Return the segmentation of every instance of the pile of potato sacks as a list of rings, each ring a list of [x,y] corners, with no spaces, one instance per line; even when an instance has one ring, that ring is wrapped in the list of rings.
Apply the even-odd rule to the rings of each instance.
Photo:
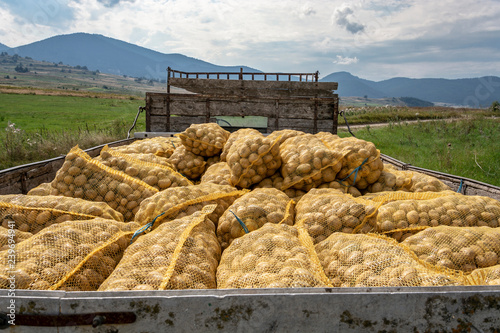
[[[293,130],[281,130],[265,135],[253,129],[243,129],[230,133],[215,123],[195,124],[173,137],[159,137],[141,140],[122,147],[105,147],[98,157],[92,158],[76,146],[71,150],[54,179],[33,189],[26,195],[0,195],[0,288],[9,288],[9,252],[15,244],[19,262],[14,273],[20,289],[87,291],[240,288],[426,286],[500,284],[500,201],[485,197],[460,195],[436,178],[415,172],[398,170],[382,162],[379,151],[373,143],[356,138],[341,138],[330,133],[311,134]]]

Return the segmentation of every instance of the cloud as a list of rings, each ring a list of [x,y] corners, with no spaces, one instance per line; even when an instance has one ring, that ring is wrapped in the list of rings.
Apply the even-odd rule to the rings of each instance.
[[[359,62],[358,58],[356,57],[351,58],[346,56],[347,57],[340,56],[342,55],[337,55],[336,58],[337,59],[332,62],[339,65],[349,65],[354,64]]]
[[[100,3],[106,7],[110,8],[115,6],[119,4],[121,2],[130,2],[132,3],[136,1],[134,0],[96,0]]]
[[[74,18],[74,14],[72,9],[69,5],[69,0],[46,0],[42,1],[32,0],[5,0],[0,2],[0,4],[9,11],[12,15],[16,17],[16,21],[21,25],[45,26],[50,27],[65,27],[71,23]]]
[[[345,29],[353,34],[355,34],[359,32],[363,32],[365,28],[365,25],[351,21],[348,17],[354,13],[352,9],[349,7],[342,7],[344,8],[339,8],[335,10],[334,16],[335,22],[340,26],[344,27]]]

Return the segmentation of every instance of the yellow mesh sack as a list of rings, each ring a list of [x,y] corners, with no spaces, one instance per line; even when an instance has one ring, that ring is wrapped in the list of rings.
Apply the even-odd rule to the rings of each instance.
[[[465,285],[500,285],[500,265],[495,265],[497,266],[493,266],[485,268],[480,268],[472,271],[469,275],[465,276]]]
[[[29,207],[17,205],[10,203],[0,202],[0,218],[3,227],[8,228],[10,223],[14,221],[16,230],[24,232],[31,232],[33,235],[37,233],[53,224],[58,224],[66,221],[91,219],[95,217],[91,215],[65,211],[56,209],[47,208]]]
[[[465,227],[472,226],[489,226],[494,228],[499,226],[500,212],[500,202],[492,198],[479,196],[466,196],[450,191],[444,191],[440,192],[423,192],[417,193],[395,192],[374,198],[373,201],[388,202],[380,207],[377,218],[377,227],[380,232],[389,232],[393,233],[393,237],[400,241],[414,233],[411,229],[421,230],[422,227],[434,227],[442,225]],[[402,231],[394,233],[397,229],[402,229]]]
[[[231,185],[243,188],[248,188],[252,185],[258,183],[264,179],[273,175],[278,170],[281,165],[279,138],[272,140],[260,134],[241,137],[232,144],[227,155],[226,159],[231,171],[231,177],[230,181]]]
[[[91,220],[79,221],[70,221],[51,226],[15,246],[16,258],[15,272],[17,289],[52,290],[81,291],[95,291],[99,286],[110,274],[120,259],[132,236],[134,230],[140,227],[135,223],[126,223],[96,218]],[[8,251],[1,251],[0,256],[0,289],[8,289],[3,277],[12,269],[8,263]]]
[[[220,154],[230,134],[230,133],[215,123],[205,123],[201,124],[191,124],[184,132],[177,134],[186,149],[196,155],[207,157],[209,157]]]
[[[399,172],[386,169],[385,165],[383,170],[378,180],[374,183],[369,185],[366,189],[366,193],[376,193],[381,192],[401,190],[405,190],[409,191],[411,187],[411,177],[406,177]]]
[[[254,135],[261,135],[261,134],[258,130],[251,128],[242,128],[230,134],[226,142],[220,155],[220,160],[222,161],[226,161],[226,158],[230,148],[235,141],[241,137],[244,137]]]
[[[33,236],[33,234],[29,232],[24,232],[16,229],[13,224],[11,228],[8,223],[7,226],[8,227],[0,226],[0,251],[7,250],[13,247],[15,248],[15,245]]]
[[[322,142],[328,146],[332,145],[336,140],[340,139],[340,137],[338,135],[330,133],[331,132],[319,132],[315,134],[314,134],[317,138],[321,140]]]
[[[196,180],[205,172],[206,166],[206,162],[202,156],[196,155],[191,152],[187,150],[185,146],[182,145],[177,147],[172,155],[170,156],[169,161],[175,168],[180,174],[192,180]]]
[[[369,234],[356,234],[334,233],[315,247],[317,254],[326,274],[334,287],[395,287],[438,286],[461,285],[461,275],[444,269],[435,269],[420,262],[409,249],[390,238],[379,235]]]
[[[122,259],[116,268],[106,281],[100,286],[99,291],[133,290],[197,289],[216,289],[216,271],[221,254],[221,249],[215,234],[215,226],[207,216],[215,210],[215,205],[210,205],[191,215],[162,224],[153,231],[138,238],[126,251]]]
[[[416,171],[412,171],[398,170],[393,166],[389,164],[384,164],[384,170],[389,172],[396,177],[396,184],[393,190],[400,190],[412,192],[436,192],[447,191],[451,190],[451,188],[438,179],[432,176],[421,173]]]
[[[284,179],[282,190],[293,188],[305,191],[309,191],[312,188],[317,187],[323,183],[331,182],[335,179],[342,166],[342,156],[329,149],[322,141],[312,134],[306,134],[298,136],[291,137],[281,144],[280,149],[280,153],[282,161],[281,173]]]
[[[231,243],[235,239],[260,228],[266,223],[283,223],[289,225],[294,224],[294,201],[289,198],[286,194],[279,190],[274,188],[263,188],[256,189],[246,194],[235,200],[231,206],[226,210],[220,218],[217,229],[217,236],[223,249],[227,248]]]
[[[279,145],[280,145],[286,140],[289,138],[306,134],[304,132],[296,130],[285,129],[283,130],[274,131],[267,136],[269,139],[273,141],[277,139],[279,140]]]
[[[365,189],[371,184],[375,183],[379,178],[384,167],[383,163],[380,157],[380,152],[373,143],[353,137],[342,138],[332,141],[326,142],[328,147],[344,156],[342,167],[336,177],[348,186],[354,186],[359,189]]]
[[[426,229],[405,239],[402,243],[406,245],[422,260],[431,264],[456,270],[460,270],[466,272],[470,272],[478,268],[483,268],[493,266],[500,264],[500,229],[487,227],[461,227],[439,226]]]
[[[37,195],[41,196],[52,195],[52,193],[58,190],[53,189],[51,183],[43,183],[33,188],[29,191],[28,191],[27,195]]]
[[[129,154],[131,153],[148,154],[154,154],[161,157],[167,158],[171,156],[175,149],[177,147],[181,145],[180,139],[175,137],[160,137],[149,138],[135,141],[132,143],[127,145],[116,147],[110,148],[116,151]]]
[[[222,185],[230,185],[231,170],[230,169],[226,162],[220,162],[210,166],[201,177],[200,183],[210,183]]]
[[[207,183],[194,185],[184,187],[170,188],[158,193],[144,201],[136,215],[135,221],[142,225],[145,225],[152,222],[151,228],[155,228],[164,221],[168,221],[190,215],[197,211],[200,211],[204,206],[212,204],[217,204],[215,211],[209,217],[216,225],[219,218],[230,205],[238,198],[248,192],[247,190],[238,190],[232,186]]]
[[[74,213],[83,214],[87,218],[88,216],[99,217],[106,219],[111,219],[122,222],[124,221],[123,215],[113,209],[107,204],[103,202],[90,201],[78,198],[65,197],[48,195],[44,196],[30,195],[4,195],[0,196],[0,202],[9,203],[25,207],[40,208],[47,208]],[[70,217],[69,220],[73,220]]]
[[[327,287],[332,286],[324,273],[309,236],[303,228],[281,224],[267,223],[259,229],[234,240],[228,248],[224,250],[217,271],[217,289],[238,288],[289,288],[312,287]]]
[[[127,153],[126,155],[130,157],[131,158],[142,161],[156,164],[172,168],[174,167],[168,162],[168,158],[166,157],[159,156],[152,153]],[[125,154],[118,151],[114,150],[110,148],[110,152],[111,151],[118,154]]]
[[[318,186],[317,188],[321,189],[326,188],[335,189],[340,191],[343,193],[348,194],[354,197],[358,197],[363,195],[362,194],[356,187],[342,185],[338,180],[334,180],[334,181],[328,183],[324,183]]]
[[[143,161],[135,158],[131,155],[113,151],[106,146],[100,152],[99,161],[115,170],[121,171],[130,176],[144,182],[160,191],[170,187],[193,185],[192,182],[180,174],[170,167]]]
[[[206,159],[206,168],[208,168],[213,165],[221,162],[220,157],[220,155],[216,155],[211,157],[210,157]]]
[[[158,190],[150,186],[144,182],[131,177],[124,173],[110,168],[91,158],[83,151],[76,146],[70,150],[65,159],[63,166],[58,171],[55,178],[50,185],[58,191],[53,195],[59,195],[70,197],[80,198],[91,201],[97,201],[106,202],[109,206],[122,214],[125,221],[131,221],[138,210],[141,202],[146,198],[158,192]]]
[[[284,180],[280,172],[276,172],[275,174],[270,177],[266,178],[259,183],[253,186],[254,189],[261,188],[273,188],[281,190],[283,187],[283,182]],[[282,191],[289,197],[295,200],[299,199],[307,192],[293,188],[289,188]]]
[[[337,232],[348,233],[365,233],[376,230],[376,217],[378,204],[371,201],[353,197],[342,193],[334,189],[312,189],[297,202],[296,209],[296,222],[301,222],[312,237],[314,244],[318,243],[329,237],[333,233]]]

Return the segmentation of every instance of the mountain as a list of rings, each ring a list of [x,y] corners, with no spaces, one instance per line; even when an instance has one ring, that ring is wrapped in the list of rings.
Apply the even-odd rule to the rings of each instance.
[[[78,65],[85,66],[90,70],[98,70],[105,73],[157,79],[165,79],[167,66],[180,71],[205,72],[239,72],[241,67],[244,71],[257,72],[257,70],[244,66],[219,66],[180,54],[165,54],[119,40],[96,34],[76,33],[67,35],[60,35],[8,50],[9,54],[17,54],[24,57],[28,56],[34,59],[48,61],[57,63],[61,62],[68,65],[74,66]]]
[[[10,49],[9,47],[1,43],[0,44],[0,52],[6,51]]]
[[[489,107],[494,100],[500,101],[500,77],[492,76],[487,76],[478,78],[456,79],[429,78],[415,79],[400,77],[390,79],[377,82],[363,79],[346,72],[337,72],[328,75],[320,80],[326,82],[339,82],[338,94],[341,96],[366,96],[370,98],[399,97],[412,97],[435,103],[439,103],[475,107]]]

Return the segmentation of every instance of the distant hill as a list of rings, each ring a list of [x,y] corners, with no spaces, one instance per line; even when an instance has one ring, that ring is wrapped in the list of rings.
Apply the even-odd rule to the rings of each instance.
[[[462,105],[476,107],[486,107],[496,100],[500,101],[500,77],[492,76],[464,79],[444,79],[438,78],[434,79],[414,79],[399,77],[377,82],[359,78],[347,72],[337,72],[328,75],[319,81],[328,82],[339,82],[338,94],[341,96],[365,96],[371,98],[398,97],[406,96],[420,99],[428,102],[456,105]]]
[[[166,78],[166,68],[170,66],[171,68],[182,71],[212,71],[237,72],[242,67],[244,71],[257,72],[257,70],[244,66],[219,66],[180,54],[165,54],[115,39],[96,34],[76,33],[56,36],[40,41],[7,50],[11,54],[18,54],[24,57],[28,56],[34,59],[48,61],[57,63],[61,62],[68,65],[75,66],[79,65],[86,66],[91,70],[98,70],[105,73],[149,78],[162,80]]]
[[[0,44],[0,52],[6,51],[11,48],[9,48],[9,47],[1,43]]]

